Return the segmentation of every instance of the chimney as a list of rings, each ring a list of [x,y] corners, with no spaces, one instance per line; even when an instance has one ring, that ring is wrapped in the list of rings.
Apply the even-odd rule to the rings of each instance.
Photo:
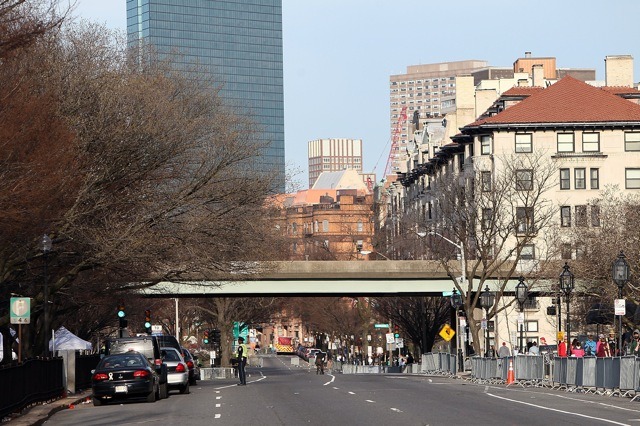
[[[534,64],[532,67],[532,86],[535,87],[544,87],[544,66],[541,64]]]
[[[606,86],[633,87],[633,57],[630,55],[614,55],[605,57],[605,82]]]
[[[532,56],[531,52],[530,51],[526,51],[525,54],[525,58],[531,58]]]

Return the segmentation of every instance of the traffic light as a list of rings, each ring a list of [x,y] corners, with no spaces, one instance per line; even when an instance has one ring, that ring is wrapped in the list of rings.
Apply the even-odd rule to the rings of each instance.
[[[145,309],[145,321],[144,325],[147,333],[150,334],[151,334],[151,325],[152,327],[151,320],[151,312],[148,308],[146,311]]]
[[[117,314],[119,321],[119,329],[123,329],[127,327],[128,323],[125,317],[126,317],[125,307],[123,303],[120,303],[118,306]]]
[[[220,330],[216,329],[213,329],[212,331],[213,343],[219,345],[221,342],[221,334]]]
[[[203,343],[206,345],[210,344],[209,343],[209,330],[207,329],[205,329],[203,335]]]
[[[399,330],[399,326],[397,325],[395,325],[394,328],[394,336],[395,338],[399,338],[400,336]]]

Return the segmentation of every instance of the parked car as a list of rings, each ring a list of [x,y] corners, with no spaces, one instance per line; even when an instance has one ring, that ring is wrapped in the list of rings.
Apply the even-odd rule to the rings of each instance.
[[[163,359],[167,366],[167,372],[169,389],[178,389],[181,394],[186,394],[190,393],[189,384],[189,371],[186,363],[181,353],[173,347],[163,347],[162,349]]]
[[[108,401],[132,398],[145,398],[147,402],[155,402],[160,397],[160,376],[155,367],[144,355],[134,351],[113,355],[105,356],[98,364],[92,376],[93,405],[99,406]]]
[[[155,368],[160,378],[160,384],[159,399],[163,399],[168,397],[168,384],[167,365],[163,362],[160,347],[155,336],[143,336],[141,337],[127,337],[110,339],[105,342],[105,356],[130,352],[134,351],[144,355]]]
[[[196,358],[189,351],[189,350],[183,347],[182,350],[182,354],[189,370],[189,385],[196,385],[196,381],[200,379],[200,368],[198,367]]]
[[[175,336],[169,335],[154,335],[154,336],[157,340],[160,347],[171,347],[175,348],[178,352],[182,352],[182,348],[180,345],[178,341]]]

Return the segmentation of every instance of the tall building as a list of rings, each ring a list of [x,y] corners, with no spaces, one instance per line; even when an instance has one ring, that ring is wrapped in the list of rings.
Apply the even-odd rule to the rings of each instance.
[[[258,169],[268,173],[275,173],[277,178],[277,191],[284,192],[285,178],[283,73],[282,10],[282,0],[127,0],[127,32],[130,45],[135,45],[141,41],[153,45],[159,53],[176,54],[175,67],[191,75],[212,78],[221,88],[221,93],[227,104],[236,108],[239,114],[249,116],[263,129],[259,139],[267,142],[267,147],[260,153]]]
[[[362,139],[330,138],[332,139],[319,139],[308,142],[309,188],[312,188],[322,172],[335,172],[345,170],[355,170],[360,173],[362,170],[363,157],[362,148]]]
[[[393,138],[397,127],[397,145],[392,148],[395,152],[391,152],[393,159],[391,172],[397,171],[398,164],[395,157],[401,152],[406,150],[408,141],[412,139],[411,128],[411,123],[420,119],[441,117],[444,110],[450,109],[455,106],[455,77],[459,75],[471,74],[475,71],[486,68],[489,63],[479,60],[467,60],[463,61],[407,66],[407,73],[390,76],[390,127]],[[401,120],[403,110],[409,120]]]

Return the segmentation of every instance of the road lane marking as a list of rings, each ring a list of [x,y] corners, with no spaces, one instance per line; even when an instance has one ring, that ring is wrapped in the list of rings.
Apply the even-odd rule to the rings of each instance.
[[[335,387],[334,385],[333,389],[337,390],[341,389],[339,387]]]
[[[355,395],[355,393],[351,391],[347,392],[352,395]]]
[[[218,402],[216,405],[216,408],[220,408],[221,406],[220,402],[219,404]]]
[[[565,414],[591,419],[613,424],[625,426],[629,426],[628,424],[602,418],[594,417],[590,415],[581,414],[581,413],[557,409],[543,406],[531,403],[508,398],[492,394],[487,392],[486,394],[489,396],[507,401],[518,403],[545,410],[552,411]]]
[[[399,409],[395,408],[390,408],[391,410],[399,413],[401,413],[403,412]]]
[[[219,400],[223,397],[220,396],[216,396],[216,400]]]
[[[330,380],[327,382],[322,385],[325,386],[326,386],[334,382],[335,378],[335,376],[328,374],[331,376],[331,380]]]
[[[221,414],[215,414],[214,418],[218,419],[221,418]]]
[[[375,401],[371,400],[364,400],[367,402],[371,403],[375,403]]]

